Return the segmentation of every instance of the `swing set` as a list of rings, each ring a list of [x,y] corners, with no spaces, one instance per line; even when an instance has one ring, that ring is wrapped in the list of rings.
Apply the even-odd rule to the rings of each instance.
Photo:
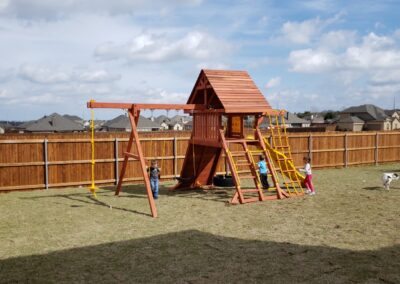
[[[155,104],[88,102],[87,107],[92,109],[101,108],[126,109],[132,129],[126,150],[115,194],[119,196],[129,158],[139,160],[152,216],[157,218],[157,211],[151,190],[146,163],[137,129],[140,112],[146,109],[181,110],[193,116],[193,128],[181,171],[179,181],[172,190],[183,189],[192,189],[204,186],[212,186],[218,163],[223,152],[228,163],[236,191],[230,202],[234,204],[285,198],[304,194],[301,184],[301,176],[294,167],[286,132],[278,123],[278,117],[282,117],[282,111],[273,110],[246,71],[208,70],[201,70],[190,96],[186,104]],[[254,156],[264,155],[273,184],[274,194],[265,194],[261,184]],[[253,138],[248,139],[244,132],[244,116],[250,116],[254,117]],[[261,133],[260,126],[264,119],[269,120],[272,140],[271,145]],[[253,181],[255,187],[247,188],[243,186],[243,179],[249,179]],[[222,123],[222,116],[228,119],[225,128]],[[276,125],[272,124],[272,116],[276,117]],[[278,173],[283,179],[283,185],[280,184]],[[131,152],[134,144],[137,154]]]

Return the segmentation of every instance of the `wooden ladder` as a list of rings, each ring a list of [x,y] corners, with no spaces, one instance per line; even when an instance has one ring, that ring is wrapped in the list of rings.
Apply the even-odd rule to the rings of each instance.
[[[221,130],[220,135],[222,147],[224,150],[229,165],[231,170],[233,180],[235,185],[236,191],[230,202],[233,204],[242,203],[240,204],[246,203],[281,198],[287,195],[281,191],[274,166],[271,164],[272,160],[268,152],[264,146],[262,151],[266,157],[266,162],[270,171],[274,185],[277,191],[277,196],[266,196],[264,195],[259,174],[253,155],[260,152],[259,150],[255,151],[249,150],[247,139],[226,139],[223,130]],[[242,186],[242,179],[249,179],[253,180],[255,188],[245,189]],[[229,146],[232,144],[240,144],[241,150],[232,152]],[[237,167],[246,167],[246,172],[250,171],[250,175],[241,175]],[[253,140],[252,143],[259,143],[263,143],[262,139],[257,140]],[[249,193],[253,193],[253,196],[248,196]],[[254,193],[257,193],[257,197],[254,198]]]
[[[301,182],[297,176],[294,167],[294,163],[293,159],[291,155],[291,151],[287,134],[286,129],[285,122],[283,114],[274,116],[275,122],[274,124],[272,118],[269,114],[269,121],[272,140],[272,147],[283,154],[283,158],[277,158],[278,167],[277,169],[281,174],[283,180],[283,184],[286,190],[289,195],[303,195],[304,193]],[[281,123],[278,123],[280,119]]]

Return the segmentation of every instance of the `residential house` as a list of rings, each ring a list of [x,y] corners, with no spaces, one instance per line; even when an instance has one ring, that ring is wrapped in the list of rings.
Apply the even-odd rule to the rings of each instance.
[[[362,131],[365,123],[364,122],[363,120],[362,120],[356,116],[349,116],[345,115],[347,116],[341,116],[339,120],[337,121],[337,125],[339,130],[350,131]]]
[[[165,115],[161,115],[157,117],[153,121],[161,126],[161,130],[169,130],[170,118]]]
[[[391,117],[391,129],[393,130],[400,129],[400,110],[396,109],[392,110],[385,110],[385,114]]]
[[[56,113],[50,114],[52,115],[42,117],[42,118],[35,121],[29,121],[19,125],[20,132],[44,132],[48,133],[55,132],[76,132],[84,130],[83,125],[78,124]]]
[[[129,119],[126,115],[121,115],[111,120],[110,120],[103,124],[102,129],[106,131],[123,131],[130,132],[131,130],[131,125]],[[161,130],[162,126],[157,123],[150,120],[140,115],[137,128],[138,131],[157,131]]]
[[[377,131],[386,130],[392,130],[391,122],[391,118],[385,114],[384,110],[374,105],[370,104],[363,105],[350,107],[342,111],[340,114],[341,119],[345,119],[347,117],[357,117],[364,122],[363,130],[373,130]]]
[[[289,127],[310,127],[311,122],[307,120],[303,119],[299,117],[295,114],[293,113],[287,112],[284,118],[285,118],[285,122],[288,126]]]

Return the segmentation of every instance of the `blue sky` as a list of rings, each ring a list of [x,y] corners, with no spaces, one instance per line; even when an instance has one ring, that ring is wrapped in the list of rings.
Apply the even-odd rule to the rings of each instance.
[[[384,108],[392,108],[395,97],[400,106],[400,25],[398,19],[400,1],[330,1],[326,0],[294,1],[234,1],[176,0],[165,1],[127,0],[76,0],[64,1],[42,0],[0,0],[0,120],[25,120],[36,119],[54,112],[78,115],[87,119],[91,115],[86,108],[87,100],[153,103],[185,103],[201,68],[247,70],[272,106],[295,112],[310,110],[342,109],[348,106],[372,103]],[[97,118],[111,118],[123,112],[98,109]]]

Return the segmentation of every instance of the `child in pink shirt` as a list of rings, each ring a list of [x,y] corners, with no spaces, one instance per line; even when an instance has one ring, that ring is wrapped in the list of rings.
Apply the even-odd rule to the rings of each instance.
[[[312,175],[311,164],[310,166],[311,159],[308,157],[304,157],[303,160],[305,164],[304,168],[302,169],[300,169],[300,171],[305,173],[306,177],[304,182],[307,188],[306,193],[310,194],[311,195],[315,195],[315,191],[314,186],[312,180]]]

